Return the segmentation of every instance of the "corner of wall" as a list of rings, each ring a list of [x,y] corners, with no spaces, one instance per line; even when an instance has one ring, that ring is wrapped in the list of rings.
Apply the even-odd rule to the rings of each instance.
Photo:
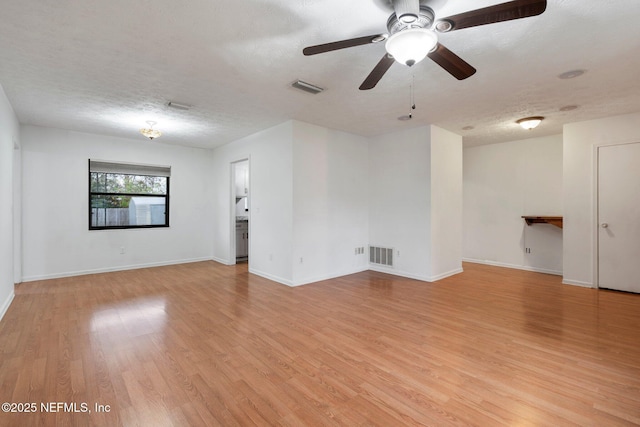
[[[438,250],[431,250],[430,277],[436,280],[458,273],[462,271],[462,231],[463,223],[462,214],[463,186],[462,136],[432,125],[430,131],[431,158],[430,183],[430,195],[431,203],[429,215],[431,240],[431,247]]]
[[[20,264],[19,247],[20,233],[16,216],[20,216],[20,208],[16,205],[20,200],[19,188],[18,184],[20,173],[19,151],[20,145],[20,126],[16,115],[1,85],[0,86],[0,305],[0,318],[5,314],[14,297],[14,285],[17,273],[15,267]]]
[[[4,316],[8,310],[15,296],[15,292],[13,290],[8,297],[6,299],[0,308],[0,322],[4,317]]]

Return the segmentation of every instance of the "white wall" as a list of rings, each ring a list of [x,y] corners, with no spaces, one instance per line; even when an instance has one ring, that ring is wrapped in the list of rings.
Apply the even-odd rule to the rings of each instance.
[[[465,148],[463,157],[464,171],[463,258],[468,261],[557,274],[562,274],[563,229],[546,224],[527,226],[521,215],[562,215],[562,167],[562,135],[541,138],[535,138],[504,143]],[[531,254],[525,254],[525,247],[531,248]]]
[[[368,140],[362,137],[296,121],[293,125],[293,282],[298,285],[365,270],[369,267],[366,252],[368,242]],[[365,247],[365,253],[356,255],[355,247]]]
[[[250,158],[249,271],[293,287],[299,285],[367,269],[366,255],[355,255],[355,247],[368,244],[367,187],[368,146],[365,138],[296,121],[289,121],[282,124],[215,149],[213,165],[215,188],[215,220],[214,259],[227,264],[235,263],[235,254],[231,252],[234,224],[232,201],[231,162]]]
[[[231,252],[231,240],[235,235],[235,199],[233,193],[233,187],[231,163],[249,158],[250,205],[249,212],[249,268],[251,272],[288,285],[293,285],[292,260],[292,217],[293,171],[292,154],[293,122],[289,121],[213,150],[213,175],[211,179],[214,186],[214,209],[210,218],[214,223],[213,250],[214,259],[225,264],[235,264],[235,253]]]
[[[462,271],[462,220],[463,186],[462,137],[458,135],[435,126],[431,126],[431,269],[430,276],[433,281]]]
[[[14,218],[15,213],[19,214],[19,208],[14,212],[14,201],[20,198],[13,193],[19,188],[14,177],[19,173],[20,168],[19,159],[19,154],[15,153],[20,143],[20,133],[18,121],[1,85],[0,87],[0,320],[4,315],[14,297],[14,282],[18,282],[14,274],[15,266],[20,265],[19,252],[14,254],[14,250],[19,247],[19,229],[15,229]]]
[[[461,137],[431,126],[379,137],[370,145],[367,138],[295,121],[290,121],[210,151],[170,146],[144,140],[115,138],[33,126],[23,126],[23,176],[24,280],[29,280],[207,259],[232,264],[236,261],[232,241],[235,235],[235,203],[231,163],[249,158],[250,201],[250,271],[288,285],[298,285],[368,269],[367,253],[355,255],[355,247],[366,247],[370,243],[395,247],[400,255],[391,273],[427,280],[434,280],[459,271],[460,209]],[[89,159],[172,165],[171,206],[171,228],[165,229],[88,231],[87,163]],[[432,228],[442,246],[436,255],[432,250]],[[431,194],[435,187],[437,215],[432,215]],[[438,173],[432,181],[431,169]]]
[[[13,249],[14,266],[13,271],[14,283],[20,283],[22,280],[22,165],[22,151],[19,136],[14,139],[13,180],[13,238],[14,242]],[[15,124],[16,131],[19,135],[19,124],[17,120]]]
[[[23,172],[23,280],[30,280],[201,260],[212,259],[211,241],[213,237],[211,163],[212,155],[210,151],[168,145],[139,138],[127,139],[32,126],[25,126],[21,128]],[[88,231],[88,158],[95,159],[172,166],[170,196],[170,228]],[[120,254],[120,247],[125,247],[125,254]]]
[[[564,125],[564,210],[565,214],[564,233],[564,283],[586,286],[595,286],[594,268],[595,250],[594,234],[597,227],[595,213],[595,146],[605,144],[635,142],[640,141],[640,113],[625,115]]]
[[[394,268],[374,266],[371,269],[427,281],[433,281],[461,271],[461,212],[462,176],[461,137],[434,126],[416,128],[372,138],[370,145],[369,184],[369,205],[370,243],[375,246],[391,247],[395,250]]]
[[[371,138],[369,152],[369,240],[371,245],[394,248],[394,269],[372,265],[372,269],[428,281],[430,277],[431,241],[431,197],[430,176],[431,172],[430,133],[429,127],[420,127]]]
[[[367,244],[393,247],[397,251],[394,269],[373,268],[395,274],[431,281],[461,271],[461,137],[435,127],[424,127],[371,139],[296,121],[291,121],[213,150],[216,189],[214,259],[224,263],[234,263],[231,248],[234,209],[231,205],[231,162],[250,158],[250,238],[249,271],[288,285],[294,286],[369,269]],[[437,185],[437,213],[432,220],[431,185]],[[431,228],[437,229],[439,252],[432,257]],[[431,180],[432,164],[438,175],[437,179]],[[358,247],[365,248],[364,254],[355,254]]]

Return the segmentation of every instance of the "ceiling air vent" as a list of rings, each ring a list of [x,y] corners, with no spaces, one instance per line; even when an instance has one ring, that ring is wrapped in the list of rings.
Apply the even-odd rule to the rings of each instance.
[[[301,80],[299,80],[293,83],[292,82],[292,87],[308,92],[308,93],[317,94],[323,91],[324,89],[315,85],[305,82]]]
[[[182,110],[186,110],[184,111],[190,110],[191,106],[191,105],[180,103],[173,101],[169,101],[167,104],[168,107],[175,109]]]

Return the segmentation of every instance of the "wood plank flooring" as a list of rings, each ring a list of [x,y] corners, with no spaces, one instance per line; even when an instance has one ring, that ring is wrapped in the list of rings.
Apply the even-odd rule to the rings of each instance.
[[[346,426],[465,425],[488,426],[616,426],[640,424],[640,295],[561,285],[560,277],[465,263],[465,272],[432,284],[369,271],[292,289],[249,274],[246,265],[229,266],[209,262],[27,283],[16,286],[16,297],[0,325],[0,402],[38,405],[34,413],[0,413],[0,426]]]

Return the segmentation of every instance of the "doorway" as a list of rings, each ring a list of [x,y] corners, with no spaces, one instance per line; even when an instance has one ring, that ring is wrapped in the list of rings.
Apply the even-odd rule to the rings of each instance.
[[[597,203],[597,257],[597,271],[598,287],[631,292],[640,293],[640,264],[637,259],[640,253],[640,182],[640,143],[598,146]]]
[[[248,262],[250,250],[249,239],[250,222],[249,220],[250,214],[249,163],[249,159],[246,159],[231,163],[232,193],[232,221],[233,225],[232,240],[232,255],[235,251],[235,262]]]

